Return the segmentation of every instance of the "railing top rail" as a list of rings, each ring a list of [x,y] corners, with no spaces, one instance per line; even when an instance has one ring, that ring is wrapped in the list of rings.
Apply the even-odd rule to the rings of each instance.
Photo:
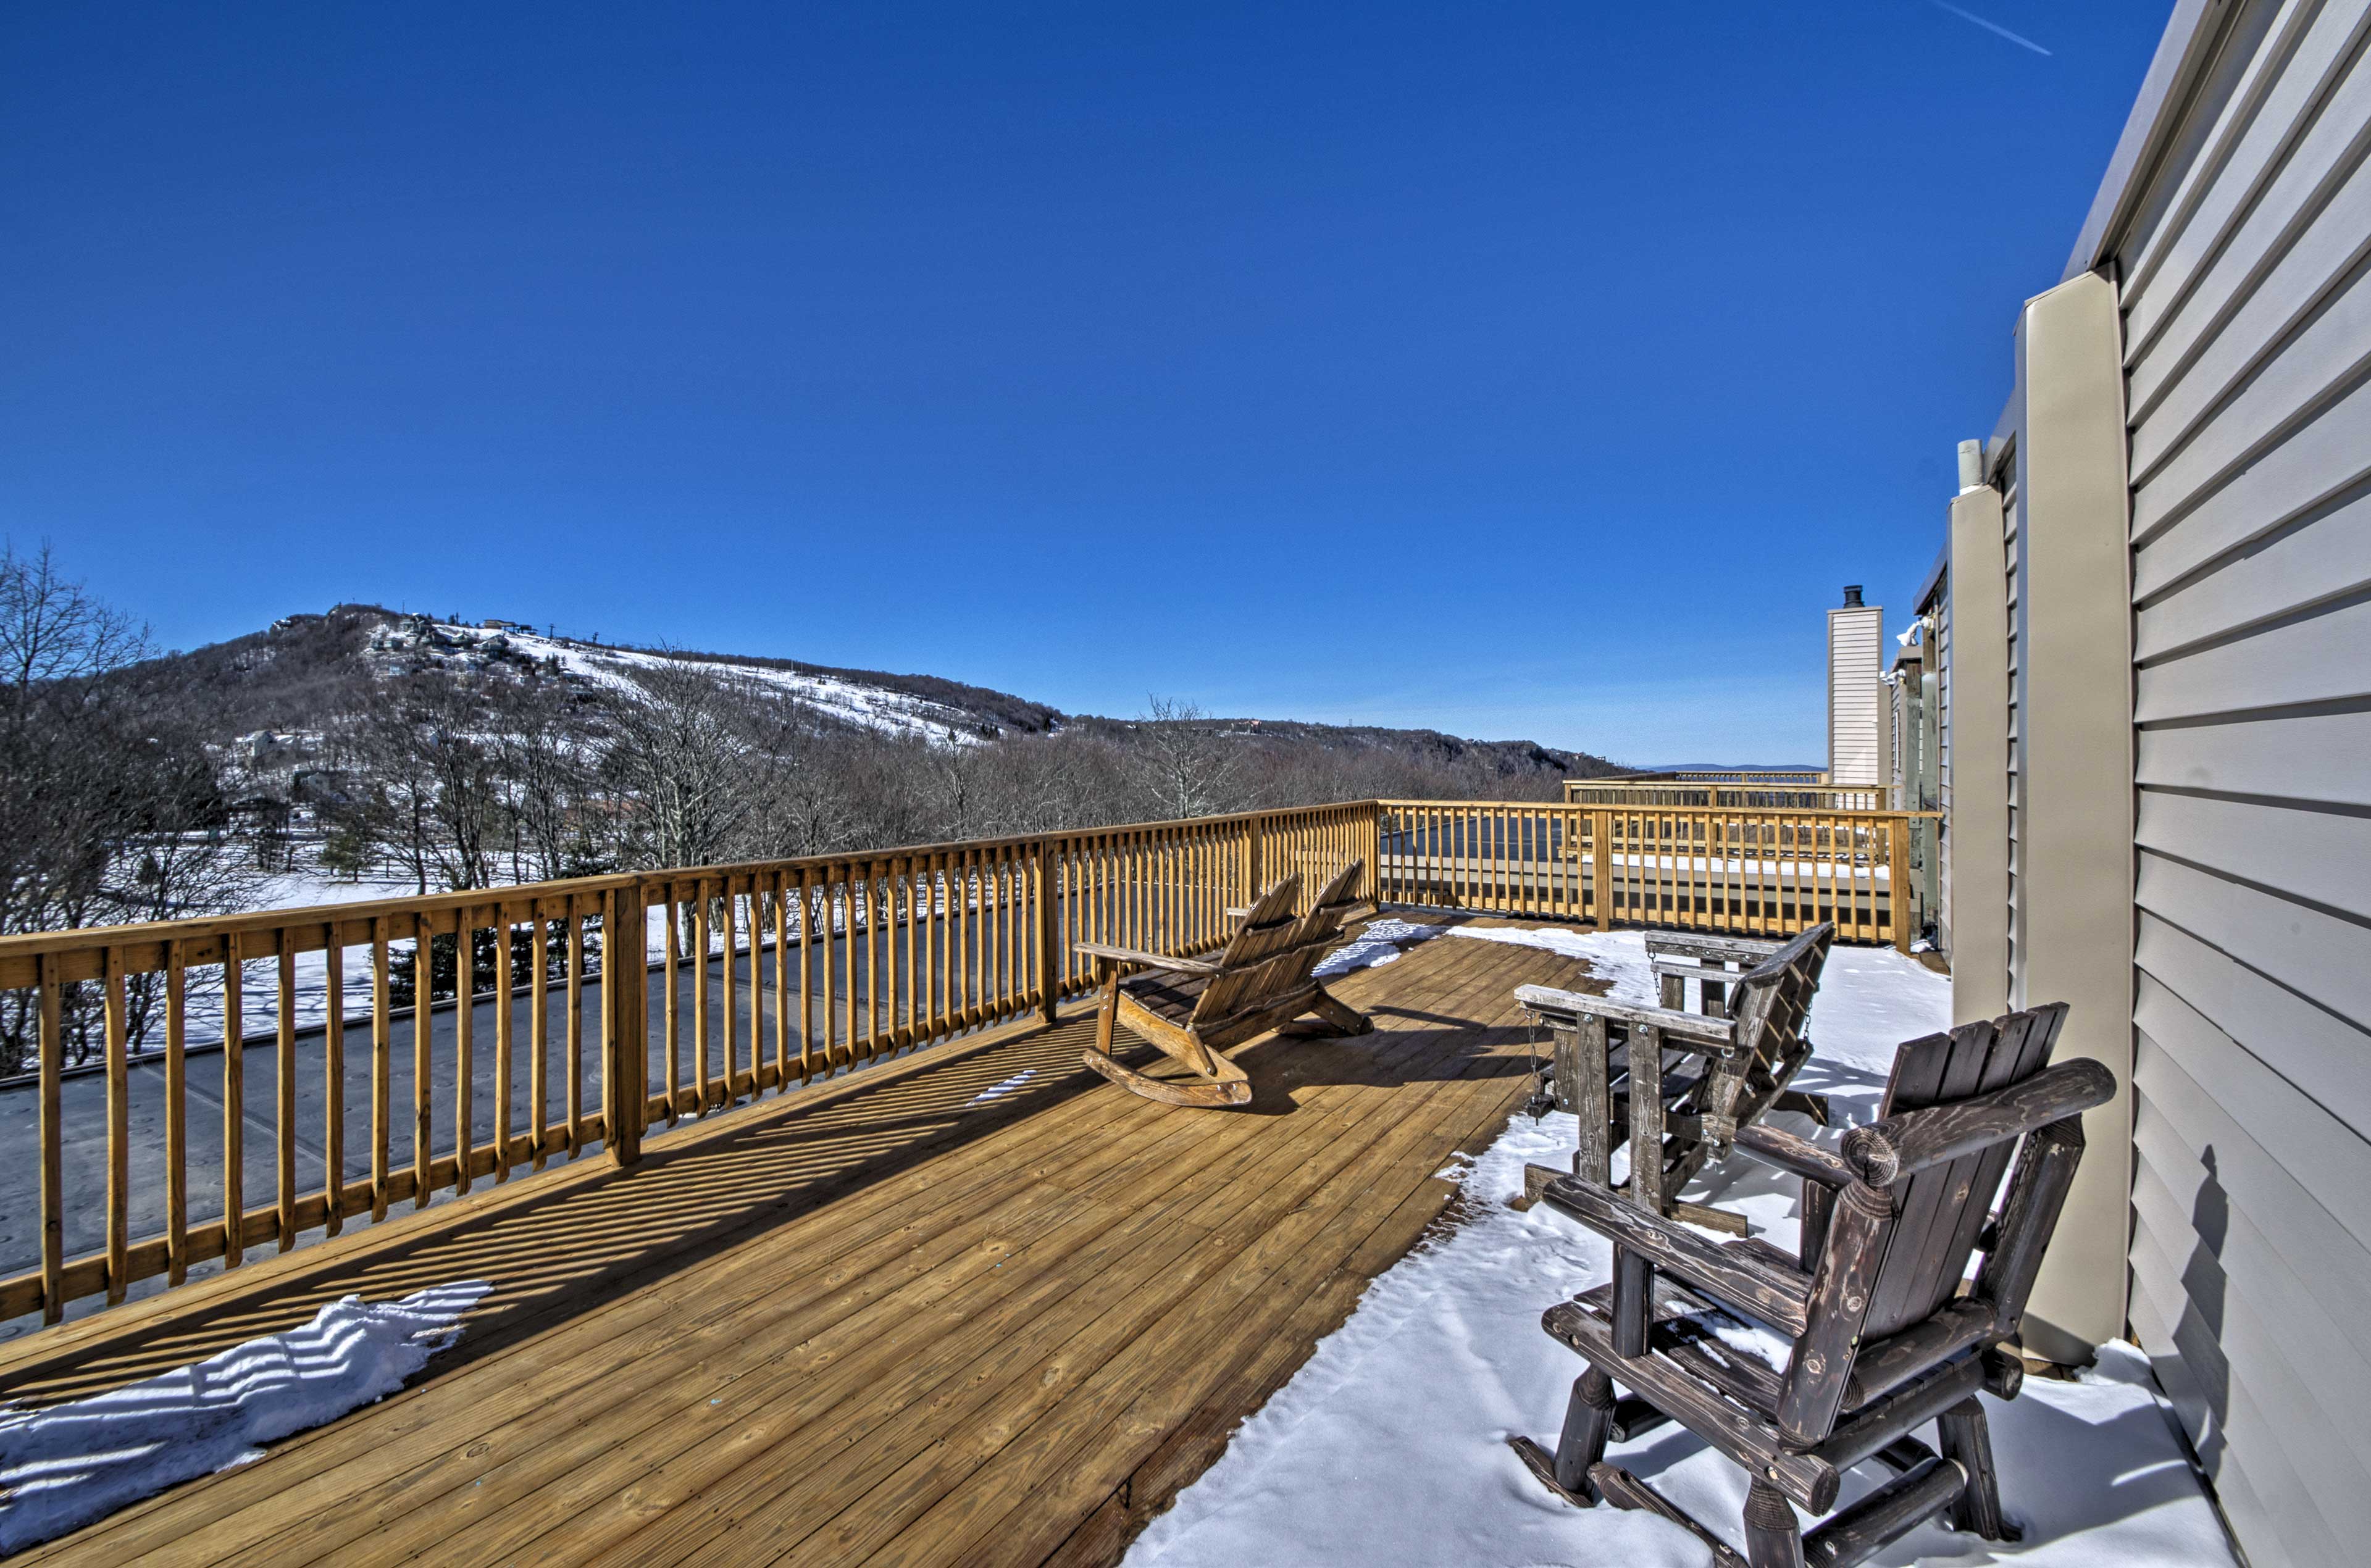
[[[345,928],[382,917],[449,916],[457,911],[648,889],[683,881],[711,881],[840,869],[881,861],[970,851],[1064,847],[1118,835],[1209,830],[1347,811],[1421,808],[1452,812],[1608,810],[1879,822],[1940,818],[1941,813],[1850,807],[1829,808],[1691,805],[1608,806],[1565,801],[1456,801],[1382,799],[1262,809],[1202,817],[1097,825],[1038,833],[896,846],[872,850],[612,873],[572,879],[306,905],[126,925],[85,927],[0,937],[0,965],[10,966],[48,954],[269,933],[297,926],[337,924]]]
[[[288,926],[362,922],[390,916],[437,916],[495,905],[642,889],[678,881],[723,879],[804,870],[828,870],[879,860],[972,850],[1053,847],[1115,835],[1212,828],[1377,806],[1377,801],[1352,801],[1016,835],[887,847],[879,849],[629,871],[451,892],[396,894],[376,898],[110,926],[92,926],[0,936],[0,963],[57,952],[110,946],[144,946],[172,940],[203,940],[227,935],[272,932]]]
[[[1647,804],[1627,806],[1560,801],[1436,801],[1385,799],[1371,803],[1386,808],[1425,807],[1450,811],[1468,809],[1509,809],[1577,812],[1598,810],[1701,814],[1818,817],[1824,819],[1880,819],[1938,818],[1944,814],[1938,811],[1917,812],[1879,808],[1823,808]]]

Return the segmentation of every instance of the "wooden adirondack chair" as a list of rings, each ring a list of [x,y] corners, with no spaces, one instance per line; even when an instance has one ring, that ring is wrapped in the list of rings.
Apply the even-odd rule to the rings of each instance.
[[[1662,937],[1648,939],[1665,1001],[1676,1005],[1687,978],[1705,984],[1706,1013],[1689,1013],[1673,1005],[1651,1009],[1544,986],[1525,986],[1515,992],[1527,1018],[1547,1024],[1555,1033],[1553,1074],[1556,1103],[1581,1120],[1572,1173],[1601,1186],[1610,1183],[1612,1152],[1625,1142],[1661,1148],[1660,1160],[1632,1159],[1631,1194],[1652,1210],[1744,1235],[1744,1220],[1728,1210],[1674,1201],[1671,1196],[1708,1161],[1725,1154],[1738,1128],[1756,1123],[1773,1107],[1803,1110],[1825,1124],[1825,1100],[1793,1094],[1788,1086],[1813,1049],[1804,1029],[1834,932],[1825,922],[1780,945],[1724,939]],[[1561,1172],[1532,1166],[1528,1181],[1534,1196]],[[1722,967],[1723,961],[1751,961],[1741,974]],[[1679,1054],[1677,1071],[1665,1060],[1666,1053]]]
[[[1223,950],[1208,960],[1181,959],[1100,943],[1076,943],[1076,951],[1095,958],[1102,992],[1093,1045],[1081,1053],[1087,1066],[1133,1093],[1168,1104],[1212,1108],[1244,1105],[1253,1098],[1248,1076],[1220,1051],[1313,1012],[1339,1034],[1361,1034],[1372,1029],[1371,1021],[1331,995],[1311,973],[1324,953],[1373,912],[1359,895],[1365,862],[1354,859],[1330,880],[1306,915],[1292,916],[1301,883],[1297,873],[1273,885],[1251,906]],[[1204,1082],[1184,1083],[1153,1078],[1119,1063],[1112,1054],[1116,1026],[1122,1026],[1198,1074]],[[1125,966],[1141,964],[1147,972],[1124,975]]]
[[[1901,1046],[1879,1122],[1847,1134],[1840,1156],[1771,1127],[1741,1129],[1736,1149],[1803,1178],[1803,1239],[1796,1258],[1757,1240],[1718,1243],[1577,1178],[1559,1178],[1545,1201],[1615,1242],[1613,1280],[1544,1314],[1544,1331],[1586,1358],[1554,1454],[1526,1437],[1509,1440],[1536,1476],[1567,1502],[1648,1508],[1692,1530],[1730,1568],[1846,1568],[1946,1508],[1954,1526],[1995,1541],[2016,1539],[2001,1515],[1981,1389],[2005,1400],[2018,1393],[2024,1364],[2008,1349],[2085,1146],[2079,1115],[2113,1094],[2110,1070],[2090,1059],[2046,1066],[2067,1009],[2057,1003]],[[1670,1417],[1749,1470],[1742,1555],[1640,1479],[1602,1458],[1617,1422],[1615,1381],[1637,1395],[1629,1435]],[[1794,1511],[1830,1512],[1844,1471],[1874,1458],[1893,1479],[1805,1535]],[[1910,1434],[1938,1421],[1941,1455]],[[2017,1162],[1998,1216],[1987,1216],[2014,1155]],[[1979,1250],[1984,1259],[1963,1293],[1962,1279]]]

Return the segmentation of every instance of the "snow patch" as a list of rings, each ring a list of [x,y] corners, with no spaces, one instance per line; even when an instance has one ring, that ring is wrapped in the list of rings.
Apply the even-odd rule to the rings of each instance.
[[[1393,918],[1371,920],[1354,939],[1330,953],[1313,971],[1314,976],[1322,980],[1398,961],[1403,949],[1440,935],[1444,928],[1413,923]]]
[[[1515,1433],[1553,1442],[1579,1360],[1539,1331],[1541,1309],[1610,1277],[1611,1248],[1545,1205],[1517,1213],[1526,1162],[1567,1166],[1578,1139],[1575,1118],[1553,1112],[1535,1122],[1520,1113],[1463,1174],[1462,1226],[1412,1252],[1371,1286],[1355,1313],[1236,1434],[1224,1456],[1134,1543],[1134,1565],[1624,1563],[1626,1568],[1699,1568],[1706,1552],[1686,1532],[1648,1513],[1574,1509],[1547,1494],[1504,1444]],[[2030,1379],[2016,1401],[1987,1401],[2006,1508],[2029,1529],[2022,1546],[2000,1549],[1928,1524],[1873,1560],[1880,1563],[2014,1562],[2072,1568],[2138,1562],[2230,1564],[2220,1528],[2171,1435],[2141,1353],[2117,1343],[2076,1384]],[[1838,1125],[1820,1137],[1833,1146],[1845,1124],[1871,1120],[1898,1043],[1949,1027],[1949,982],[1891,950],[1834,949],[1809,1024],[1819,1048],[1798,1084],[1830,1096]],[[1678,1429],[1665,1426],[1610,1453],[1735,1539],[1748,1482],[1743,1472]],[[1650,1001],[1655,991],[1641,934],[1453,927],[1443,934],[1536,947],[1581,960],[1624,1000]],[[1697,1182],[1689,1195],[1745,1211],[1756,1235],[1790,1251],[1798,1234],[1796,1184],[1748,1160],[1733,1159]],[[1707,1324],[1732,1349],[1768,1351],[1754,1324]],[[1856,1471],[1846,1502],[1876,1483]],[[1809,1121],[1787,1114],[1780,1124],[1810,1135]]]
[[[1017,1091],[1027,1084],[1035,1076],[1036,1068],[1028,1068],[980,1091],[966,1102],[969,1106],[986,1103]]]
[[[487,1282],[469,1281],[426,1289],[390,1303],[372,1304],[354,1295],[324,1306],[304,1327],[247,1342],[205,1360],[109,1392],[37,1411],[0,1414],[0,1553],[12,1552],[66,1532],[179,1482],[261,1457],[261,1446],[318,1425],[387,1396],[460,1337],[459,1317],[492,1288]]]

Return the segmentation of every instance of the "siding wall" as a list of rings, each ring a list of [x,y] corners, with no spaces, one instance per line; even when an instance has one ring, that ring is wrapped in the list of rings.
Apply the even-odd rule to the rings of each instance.
[[[2132,1324],[2211,1470],[2235,1532],[2256,1565],[2359,1563],[2371,1535],[2371,1363],[2362,1309],[2371,1298],[2371,0],[2236,4],[2126,234],[2112,242],[2123,317],[2130,435],[2137,791]]]
[[[2019,511],[2017,487],[2007,482],[2003,503],[2007,630],[2007,944],[2004,959],[2009,975],[2018,974],[2021,923],[2018,917],[2018,885],[2021,865],[2019,833],[2021,747],[2018,722],[2021,617],[2019,611]]]
[[[1945,815],[1937,825],[1938,899],[1936,915],[1939,945],[1947,956],[1955,951],[1950,928],[1950,859],[1947,830],[1951,806],[1951,639],[1949,576],[1947,570],[1939,581],[1933,606],[1936,627],[1934,657],[1937,670],[1938,808]]]
[[[1879,659],[1882,638],[1882,609],[1876,606],[1829,611],[1829,782],[1839,787],[1878,787],[1888,782],[1883,740],[1886,722]]]

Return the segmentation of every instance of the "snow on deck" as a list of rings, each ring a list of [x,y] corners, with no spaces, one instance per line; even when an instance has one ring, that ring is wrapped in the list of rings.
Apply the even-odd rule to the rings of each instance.
[[[1234,1436],[1225,1455],[1142,1534],[1127,1559],[1136,1568],[1239,1563],[1472,1564],[1625,1563],[1625,1568],[1696,1568],[1707,1554],[1686,1532],[1648,1513],[1574,1508],[1545,1493],[1506,1446],[1508,1435],[1527,1433],[1552,1447],[1580,1359],[1540,1332],[1543,1309],[1610,1277],[1609,1245],[1545,1205],[1516,1213],[1526,1161],[1565,1166],[1578,1139],[1575,1118],[1554,1113],[1534,1123],[1520,1114],[1463,1176],[1464,1224],[1411,1254],[1372,1285],[1351,1318]],[[2005,1509],[2027,1528],[2023,1544],[1998,1547],[1927,1524],[1872,1561],[1881,1563],[2230,1564],[2222,1531],[2171,1432],[2140,1352],[2117,1343],[2075,1384],[2029,1378],[2016,1401],[1987,1401]],[[1810,1025],[1818,1048],[1798,1085],[1830,1096],[1839,1127],[1872,1119],[1897,1043],[1949,1026],[1949,982],[1889,950],[1837,947],[1830,958]],[[1339,968],[1391,961],[1408,941],[1458,939],[1519,942],[1582,958],[1626,1000],[1653,1001],[1642,934],[1463,927],[1446,930],[1379,920]],[[1737,1541],[1747,1477],[1680,1428],[1668,1425],[1608,1453]],[[1792,1183],[1746,1159],[1734,1159],[1696,1185],[1722,1205],[1744,1210],[1757,1234],[1791,1250],[1798,1233]],[[1779,1124],[1811,1132],[1808,1121],[1788,1114]]]
[[[324,1305],[307,1325],[246,1342],[206,1359],[105,1393],[29,1412],[0,1413],[0,1554],[20,1551],[192,1478],[261,1458],[261,1446],[327,1423],[390,1394],[460,1336],[459,1319],[492,1288],[483,1281],[468,1281],[416,1292],[392,1303],[371,1303],[353,1294]]]

